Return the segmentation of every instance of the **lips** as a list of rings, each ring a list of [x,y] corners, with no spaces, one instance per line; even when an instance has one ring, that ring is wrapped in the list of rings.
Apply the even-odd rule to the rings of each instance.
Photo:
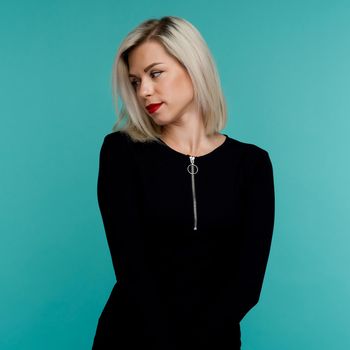
[[[161,106],[163,102],[160,103],[150,104],[147,106],[146,105],[146,109],[147,109],[149,113],[153,113]]]

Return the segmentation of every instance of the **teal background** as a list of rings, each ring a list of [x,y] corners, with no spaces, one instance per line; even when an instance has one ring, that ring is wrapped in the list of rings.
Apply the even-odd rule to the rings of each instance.
[[[97,203],[96,190],[99,151],[104,135],[110,132],[115,119],[110,86],[111,67],[117,49],[124,36],[144,19],[172,14],[188,19],[201,31],[216,60],[229,109],[229,122],[224,132],[242,141],[256,144],[269,151],[274,167],[276,198],[276,218],[272,249],[260,302],[242,321],[242,350],[309,350],[350,349],[349,323],[350,307],[349,249],[350,173],[349,159],[350,25],[350,1],[315,1],[182,1],[173,2],[155,1],[1,1],[0,10],[0,144],[1,155],[0,262],[0,348],[6,350],[33,349],[90,349],[98,318],[114,283],[114,275]]]

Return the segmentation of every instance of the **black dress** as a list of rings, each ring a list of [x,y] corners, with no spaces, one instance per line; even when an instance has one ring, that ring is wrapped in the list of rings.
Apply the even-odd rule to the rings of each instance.
[[[99,318],[93,344],[93,350],[108,349],[124,350],[129,349],[171,350],[240,349],[240,322],[247,312],[258,302],[268,259],[273,230],[275,202],[273,172],[268,152],[257,146],[239,141],[226,135],[224,143],[206,155],[192,158],[171,148],[163,142],[133,142],[124,132],[118,131],[105,136],[101,149],[98,179],[98,200],[117,281]]]

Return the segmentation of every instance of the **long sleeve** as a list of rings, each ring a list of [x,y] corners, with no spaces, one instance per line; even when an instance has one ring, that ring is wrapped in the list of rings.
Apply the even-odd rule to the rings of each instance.
[[[98,201],[115,272],[117,280],[128,294],[128,298],[140,310],[141,320],[146,338],[149,338],[152,350],[175,349],[171,332],[168,322],[168,316],[166,306],[162,301],[162,297],[159,292],[157,281],[149,267],[144,243],[145,235],[142,225],[140,194],[138,190],[138,180],[136,170],[133,164],[130,150],[125,138],[118,135],[107,135],[101,147],[98,180]],[[144,348],[148,349],[147,343]]]
[[[233,263],[229,268],[232,272],[227,277],[227,281],[222,281],[222,285],[218,286],[221,290],[210,305],[207,320],[207,325],[213,334],[219,334],[223,329],[227,330],[231,325],[239,323],[250,309],[258,302],[262,286],[270,249],[274,224],[275,208],[275,200],[273,170],[268,152],[262,149],[255,148],[255,152],[251,152],[245,157],[243,169],[242,183],[243,197],[242,206],[243,210],[242,225],[239,233],[240,237],[238,251],[238,260],[234,256],[228,258]]]

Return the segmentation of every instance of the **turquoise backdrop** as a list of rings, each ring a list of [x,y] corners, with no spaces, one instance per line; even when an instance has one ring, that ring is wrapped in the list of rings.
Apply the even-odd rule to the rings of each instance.
[[[98,318],[114,283],[114,274],[97,203],[96,190],[99,151],[104,135],[109,133],[116,118],[110,88],[110,76],[113,59],[120,42],[131,29],[147,18],[174,15],[188,19],[202,32],[216,60],[228,105],[229,122],[224,132],[242,141],[256,144],[269,151],[274,167],[276,198],[276,218],[272,249],[260,302],[242,321],[242,350],[311,350],[350,349],[349,319],[350,315],[350,237],[349,233],[350,191],[349,137],[350,125],[350,1],[344,0],[188,1],[98,1],[76,0],[46,1],[2,0],[0,7],[0,147],[1,151],[0,266],[0,350],[90,349]]]

